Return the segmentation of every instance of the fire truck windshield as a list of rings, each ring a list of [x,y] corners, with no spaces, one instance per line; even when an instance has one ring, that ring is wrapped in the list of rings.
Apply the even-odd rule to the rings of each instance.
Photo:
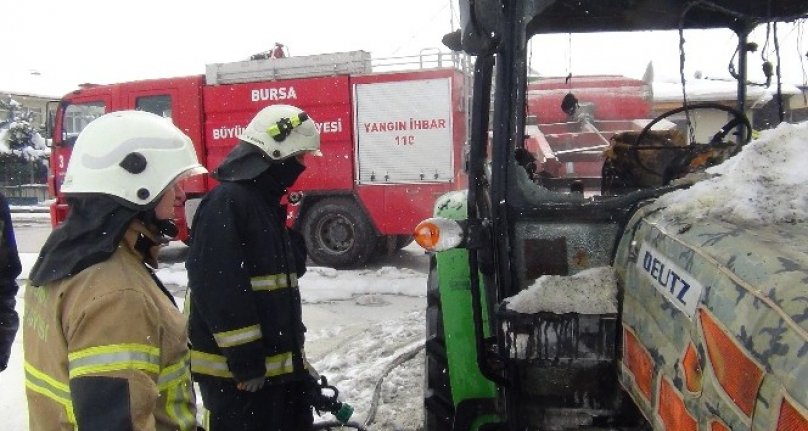
[[[74,103],[66,105],[63,110],[63,117],[61,134],[62,138],[62,145],[72,146],[80,132],[92,121],[105,113],[105,103],[102,101],[92,101],[94,102]]]

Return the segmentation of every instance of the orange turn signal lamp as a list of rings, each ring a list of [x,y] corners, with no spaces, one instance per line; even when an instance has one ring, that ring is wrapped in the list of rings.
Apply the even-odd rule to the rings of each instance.
[[[464,228],[461,224],[454,220],[439,217],[435,217],[424,220],[415,227],[413,234],[415,241],[428,252],[435,252],[444,251],[461,245],[465,236]]]

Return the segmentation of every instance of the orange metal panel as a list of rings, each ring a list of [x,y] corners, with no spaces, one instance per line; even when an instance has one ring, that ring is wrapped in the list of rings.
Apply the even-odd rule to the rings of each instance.
[[[709,360],[719,383],[729,397],[740,409],[746,416],[751,417],[754,407],[755,400],[763,377],[763,371],[741,348],[713,316],[703,309],[699,309],[699,316],[703,332]]]
[[[644,348],[634,334],[625,328],[623,332],[624,338],[624,356],[623,361],[634,376],[634,379],[641,393],[646,399],[650,403],[652,399],[652,381],[654,368],[654,364],[649,352]]]
[[[693,343],[689,343],[686,349],[685,354],[682,360],[682,364],[685,380],[685,385],[688,391],[695,393],[700,392],[702,387],[702,370],[700,365],[697,351]]]
[[[669,381],[663,378],[660,383],[658,406],[657,411],[667,431],[698,431],[698,424],[695,419],[687,409],[681,396]]]
[[[795,406],[790,403],[788,399],[784,398],[781,405],[777,424],[776,431],[808,431],[808,414],[806,414],[804,408],[802,412],[798,410]]]

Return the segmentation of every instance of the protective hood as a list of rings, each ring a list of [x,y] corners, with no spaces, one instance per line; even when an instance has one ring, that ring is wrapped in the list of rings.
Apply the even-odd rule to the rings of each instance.
[[[286,189],[291,186],[306,168],[293,157],[277,161],[267,158],[261,150],[251,144],[241,141],[237,146],[233,148],[225,159],[211,175],[218,181],[238,181],[255,180],[261,177],[269,177],[278,185],[273,185],[273,193],[285,193]]]
[[[104,195],[94,195],[73,198],[69,199],[70,209],[68,216],[62,225],[53,231],[45,243],[31,271],[29,278],[34,286],[42,286],[50,282],[72,276],[93,265],[107,260],[115,251],[133,220],[146,214],[124,206],[112,197]],[[144,261],[154,260],[146,250],[149,244],[154,244],[160,237],[149,234],[143,225],[142,237],[151,237],[144,246],[137,247],[144,255]]]
[[[264,152],[256,146],[240,140],[239,142],[228,154],[218,167],[213,172],[210,176],[219,181],[241,181],[255,178],[267,169],[270,165],[271,161],[266,157]]]
[[[284,192],[295,183],[299,176],[304,172],[305,166],[299,162],[298,162],[296,158],[290,158],[281,161],[273,162],[265,172],[270,176],[284,189]]]

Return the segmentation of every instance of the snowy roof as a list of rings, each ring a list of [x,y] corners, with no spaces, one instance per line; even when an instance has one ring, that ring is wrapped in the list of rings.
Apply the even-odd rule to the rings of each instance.
[[[33,70],[9,69],[2,69],[0,72],[0,93],[24,96],[29,96],[50,99],[58,99],[67,93],[78,88],[78,83],[68,82],[63,78],[61,78],[57,72],[49,73]]]
[[[704,101],[735,101],[737,96],[737,86],[736,81],[703,79],[692,79],[686,81],[685,86],[689,102]],[[682,100],[682,86],[680,81],[674,82],[653,82],[654,102],[678,101]],[[762,86],[752,85],[747,85],[747,100],[756,103],[765,103],[772,99],[777,90],[776,83],[772,83],[768,88]],[[784,95],[790,95],[801,94],[801,90],[797,86],[785,84],[781,88]]]

